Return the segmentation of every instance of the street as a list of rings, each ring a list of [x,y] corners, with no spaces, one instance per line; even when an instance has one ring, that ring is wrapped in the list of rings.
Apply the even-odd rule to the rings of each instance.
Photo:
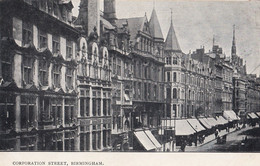
[[[216,139],[208,143],[198,147],[187,147],[186,152],[259,152],[260,150],[260,129],[259,127],[251,128],[253,127],[249,127],[236,131],[227,135],[227,140],[225,144],[217,144],[217,143]],[[243,141],[246,137],[247,141]],[[242,141],[246,143],[242,144]]]

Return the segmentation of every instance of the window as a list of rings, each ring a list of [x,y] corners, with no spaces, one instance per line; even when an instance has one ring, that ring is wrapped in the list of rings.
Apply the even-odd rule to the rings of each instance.
[[[169,65],[171,64],[171,57],[166,57],[166,64]]]
[[[97,100],[97,113],[99,117],[101,114],[101,99],[97,99],[96,102]]]
[[[54,64],[53,67],[53,85],[56,87],[60,87],[60,80],[61,70],[61,66],[57,64]]]
[[[113,57],[113,74],[116,74],[116,57]]]
[[[62,108],[61,110],[62,106],[62,99],[52,99],[52,116],[54,120],[54,125],[61,125],[63,120],[62,115]]]
[[[47,33],[39,29],[39,48],[46,48],[47,46]]]
[[[177,109],[177,105],[175,104],[173,104],[172,113],[172,117],[176,117]]]
[[[72,58],[72,42],[68,40],[67,39],[66,46],[66,56],[67,60],[68,58]]]
[[[0,73],[4,81],[11,81],[12,79],[12,56],[6,52],[2,52],[1,59],[1,66],[2,70],[1,68],[2,73]]]
[[[173,64],[176,65],[177,65],[177,57],[173,57]]]
[[[129,65],[126,61],[124,64],[124,73],[125,77],[128,77],[130,72],[129,71]]]
[[[72,89],[73,87],[73,69],[71,68],[67,68],[66,77],[66,81],[67,87],[68,89]]]
[[[92,146],[93,150],[97,150],[97,133],[98,132],[94,131],[92,133]]]
[[[167,72],[167,82],[170,82],[171,80],[170,76],[170,72]]]
[[[103,54],[101,52],[99,55],[99,63],[102,63],[103,59]]]
[[[107,99],[103,99],[103,115],[106,116],[107,116]]]
[[[35,98],[30,96],[31,97],[27,96],[21,96],[21,106],[20,104],[21,110],[21,128],[24,129],[28,129],[28,127],[33,127],[34,125],[34,118],[35,120],[34,115],[35,117],[34,112],[35,102]]]
[[[67,21],[67,17],[68,13],[67,15],[68,12],[65,6],[63,6],[62,11],[62,17],[64,21]]]
[[[92,112],[93,116],[96,116],[96,102],[97,104],[96,100],[97,102],[96,98],[93,98],[92,101]]]
[[[48,66],[47,61],[44,60],[40,60],[39,63],[39,81],[42,86],[47,86],[48,84]]]
[[[53,9],[55,17],[56,16],[58,16],[58,4],[54,2],[53,5]]]
[[[40,4],[39,2],[40,6],[40,10],[41,9],[45,11],[46,11],[46,0],[40,0]]]
[[[24,55],[23,60],[23,80],[24,80],[26,84],[31,84],[33,81],[33,69],[32,71],[33,67],[33,59],[29,57],[25,57]]]
[[[80,100],[80,116],[83,117],[84,117],[84,110],[85,106],[84,99],[82,97]]]
[[[121,60],[119,59],[117,59],[117,75],[120,76],[121,76]]]
[[[74,113],[73,115],[74,111],[74,107],[73,103],[75,103],[74,100],[70,99],[65,99],[65,112],[64,110],[65,116],[65,124],[69,124],[73,122],[74,118]]]
[[[177,82],[177,75],[175,71],[173,74],[173,82]]]
[[[22,44],[25,45],[31,43],[33,39],[33,28],[32,24],[31,24],[24,22],[23,23],[22,27],[23,25]]]
[[[15,119],[15,110],[14,106],[15,96],[10,95],[6,94],[0,94],[0,131],[4,131],[8,129],[14,129]]]
[[[173,99],[177,99],[177,89],[175,87],[173,90]]]
[[[53,35],[52,38],[53,42],[52,40],[52,45],[53,53],[59,53],[60,49],[60,38],[57,36]]]
[[[52,14],[53,10],[53,1],[52,0],[48,0],[47,3],[48,9],[48,13],[51,14]]]

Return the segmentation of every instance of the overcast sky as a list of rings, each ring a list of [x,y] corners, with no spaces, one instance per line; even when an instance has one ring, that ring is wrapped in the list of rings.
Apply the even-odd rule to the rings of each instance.
[[[230,56],[232,40],[232,28],[234,23],[236,26],[236,34],[237,54],[246,60],[248,73],[251,73],[260,63],[260,2],[189,2],[181,1],[159,0],[145,0],[141,1],[135,0],[116,0],[116,14],[118,18],[139,17],[146,14],[149,20],[150,18],[153,7],[155,6],[164,37],[165,39],[170,25],[171,12],[171,8],[173,12],[173,22],[176,34],[181,48],[184,53],[188,53],[190,49],[193,52],[196,48],[200,48],[204,44],[206,52],[207,51],[212,48],[213,35],[215,35],[216,44],[220,45],[223,49],[227,56]],[[74,5],[73,13],[74,17],[78,15],[78,7],[81,0],[72,0]],[[252,73],[260,74],[260,67]],[[101,10],[103,10],[103,1],[101,0]]]

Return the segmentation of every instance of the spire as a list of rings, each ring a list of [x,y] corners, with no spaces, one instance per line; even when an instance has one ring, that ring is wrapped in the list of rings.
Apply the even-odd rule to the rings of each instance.
[[[153,8],[153,9],[149,23],[150,30],[151,34],[154,38],[158,38],[163,39],[163,36],[159,21],[157,16],[155,8]]]
[[[215,35],[213,35],[213,47],[215,44]]]
[[[171,22],[169,30],[167,36],[165,43],[165,50],[176,51],[181,52],[181,49],[179,45],[175,31],[173,26],[172,15],[172,9],[171,11]]]
[[[232,47],[231,51],[232,55],[236,55],[236,47],[235,34],[235,25],[233,25],[233,36]]]

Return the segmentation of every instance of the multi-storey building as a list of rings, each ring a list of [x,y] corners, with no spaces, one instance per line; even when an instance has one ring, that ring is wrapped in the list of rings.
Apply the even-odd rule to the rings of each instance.
[[[15,0],[11,1],[1,1],[0,7],[1,15],[1,27],[0,82],[0,109],[1,113],[0,128],[0,150],[53,150],[66,151],[78,149],[76,141],[77,135],[77,106],[76,102],[77,98],[76,74],[77,64],[75,60],[77,48],[76,42],[79,37],[79,32],[73,28],[71,13],[73,6],[71,1],[51,1],[43,0],[39,1],[31,0]]]
[[[238,115],[242,117],[245,116],[246,110],[246,85],[247,81],[246,76],[246,65],[243,64],[243,59],[236,54],[236,50],[235,31],[235,27],[234,25],[233,32],[233,38],[231,52],[231,62],[234,69],[233,78],[233,85],[234,89],[233,94],[233,109],[236,113]]]
[[[123,20],[117,20],[116,16],[115,7],[115,0],[104,0],[104,12],[102,17],[101,15],[101,28],[102,42],[107,43],[109,53],[111,57],[111,61],[112,93],[112,131],[112,143],[113,151],[125,151],[129,150],[129,139],[128,132],[132,129],[130,128],[131,122],[131,113],[133,108],[132,106],[133,90],[132,80],[133,72],[132,59],[130,53],[131,49],[129,41],[130,40],[130,36],[127,22]]]
[[[156,134],[160,122],[159,118],[164,108],[164,88],[163,69],[164,65],[163,56],[163,37],[155,10],[153,10],[151,18],[148,22],[147,16],[135,18],[117,19],[115,11],[115,0],[104,0],[104,12],[100,18],[101,20],[100,25],[101,35],[100,42],[107,43],[111,60],[112,97],[112,142],[113,150],[128,150],[130,145],[132,149],[134,142],[134,129],[146,127],[155,129]]]
[[[260,79],[255,76],[257,75],[249,74],[247,76],[248,83],[247,81],[246,94],[246,100],[247,98],[246,105],[246,112],[259,112],[260,108],[260,102],[259,104],[260,97],[259,80]]]
[[[133,88],[132,97],[132,107],[131,114],[128,116],[132,131],[135,129],[146,127],[154,130],[155,135],[158,131],[158,127],[160,123],[160,113],[162,113],[164,108],[164,85],[163,72],[164,68],[163,53],[163,38],[158,19],[155,10],[153,10],[151,18],[148,22],[147,16],[135,18],[119,19],[116,22],[117,27],[121,28],[126,26],[129,32],[130,37],[129,40],[130,46],[130,50],[131,62],[130,60],[132,70],[129,70],[133,73],[132,78],[132,90]],[[130,133],[130,139],[129,143],[132,148],[133,145],[137,141],[133,141],[133,132]],[[122,39],[117,43],[126,43]],[[124,99],[128,98],[126,94]],[[125,67],[128,71],[126,64]]]
[[[111,59],[105,43],[100,40],[100,12],[99,1],[93,1],[81,0],[79,14],[74,23],[76,24],[76,28],[81,30],[81,32],[88,38],[83,37],[79,39],[77,62],[78,61],[77,83],[79,95],[78,98],[78,115],[79,131],[78,146],[80,146],[80,151],[106,151],[111,149],[111,88]]]

